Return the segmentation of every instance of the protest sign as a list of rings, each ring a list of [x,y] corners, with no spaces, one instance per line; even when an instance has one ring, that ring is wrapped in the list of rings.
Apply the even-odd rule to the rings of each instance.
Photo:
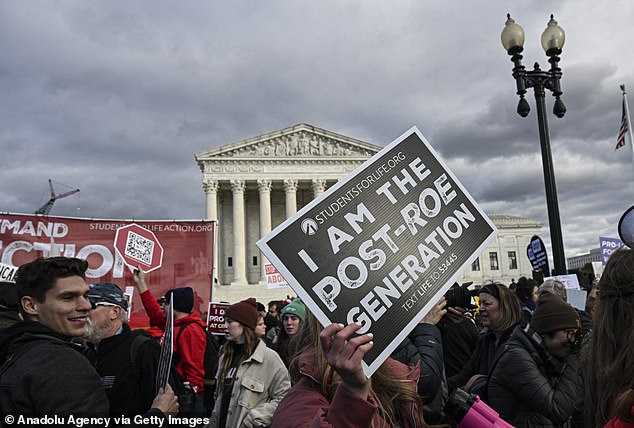
[[[17,271],[18,267],[10,265],[4,263],[0,263],[0,282],[8,282],[15,283],[15,275]]]
[[[173,221],[85,219],[80,218],[0,213],[0,262],[14,266],[20,266],[37,258],[57,255],[86,259],[89,264],[85,279],[89,284],[104,281],[115,283],[122,289],[134,283],[132,275],[113,245],[117,230],[134,223],[152,232],[165,248],[161,268],[146,274],[146,280],[153,296],[162,296],[170,289],[187,285],[194,289],[194,310],[204,313],[211,298],[211,280],[216,222],[209,221]],[[134,310],[130,312],[130,327],[135,328],[149,327],[149,322],[139,296],[137,292],[133,297]]]
[[[550,274],[547,252],[544,244],[540,237],[534,235],[531,239],[530,243],[527,247],[527,255],[532,265],[533,270],[542,272],[544,276],[549,276]]]
[[[580,310],[585,311],[586,301],[587,295],[587,291],[579,289],[567,289],[567,302],[575,308]]]
[[[579,282],[577,274],[567,274],[565,275],[558,275],[544,278],[544,281],[549,280],[556,280],[560,282],[564,285],[566,289],[574,289],[578,290],[581,288]]]
[[[322,324],[359,322],[363,325],[357,334],[373,332],[374,347],[364,357],[364,372],[370,376],[464,271],[496,236],[497,228],[479,208],[465,189],[416,128],[412,128],[318,198],[314,200],[258,242],[258,246]]]
[[[596,280],[598,281],[600,279],[604,269],[604,264],[601,262],[592,262],[592,266],[594,275]]]
[[[114,248],[125,263],[132,269],[140,269],[148,273],[161,267],[164,251],[162,246],[154,233],[147,229],[135,223],[118,228],[114,240]]]
[[[132,313],[132,306],[134,293],[135,287],[133,286],[126,286],[125,288],[124,295],[127,301],[128,305],[128,313]]]
[[[266,282],[266,289],[275,289],[287,287],[289,286],[288,282],[284,279],[277,269],[271,264],[265,264]]]
[[[156,390],[158,391],[167,386],[169,380],[170,372],[172,366],[173,352],[174,326],[173,299],[173,294],[170,294],[170,301],[166,308],[166,323],[161,344],[161,350],[157,369],[156,380]]]
[[[604,237],[599,237],[600,243],[601,257],[601,261],[604,267],[610,255],[616,250],[620,248],[624,245],[622,241],[618,238]]]
[[[207,330],[213,334],[218,335],[225,335],[224,316],[226,309],[231,305],[228,303],[220,303],[210,302],[209,304],[207,322]]]

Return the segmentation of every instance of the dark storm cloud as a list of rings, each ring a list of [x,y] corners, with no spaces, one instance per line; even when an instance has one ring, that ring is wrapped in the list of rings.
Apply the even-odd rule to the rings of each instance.
[[[525,66],[530,69],[535,60],[548,67],[538,38],[552,12],[568,34],[562,58],[564,99],[569,111],[561,121],[551,114],[552,96],[547,98],[552,148],[567,255],[595,248],[599,235],[615,236],[617,219],[634,198],[626,185],[634,174],[630,155],[613,149],[620,118],[620,83],[627,83],[634,63],[622,54],[629,51],[631,4],[623,0],[607,6],[598,1],[562,2],[545,10],[541,2],[532,1],[512,6],[492,1],[431,3],[366,1],[186,2],[146,1],[124,2],[41,1],[0,3],[0,91],[0,142],[4,155],[0,164],[0,211],[32,212],[47,200],[47,178],[52,177],[59,192],[78,186],[81,194],[56,202],[53,214],[137,219],[196,218],[204,217],[204,195],[193,153],[304,122],[383,146],[416,124],[477,200],[489,213],[523,215],[544,222],[544,240],[549,241],[536,113],[532,90],[526,94],[532,109],[528,118],[519,118],[511,63],[498,40],[508,11],[526,28]]]

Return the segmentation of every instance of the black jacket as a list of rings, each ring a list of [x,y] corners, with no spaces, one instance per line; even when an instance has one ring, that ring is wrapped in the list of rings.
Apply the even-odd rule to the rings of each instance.
[[[99,417],[108,415],[108,401],[102,387],[99,376],[89,362],[79,351],[79,347],[71,343],[69,337],[58,334],[41,323],[29,321],[22,321],[0,331],[0,364],[4,365],[0,379],[0,408],[3,414],[40,416],[57,414],[61,416],[78,415]]]
[[[391,355],[392,358],[410,366],[414,366],[420,362],[420,374],[417,389],[423,400],[424,405],[423,412],[427,423],[440,423],[442,417],[442,409],[447,398],[446,383],[444,372],[442,337],[438,328],[431,324],[423,323],[417,324],[407,338],[403,340]]]
[[[438,324],[442,337],[445,370],[448,378],[461,372],[469,360],[476,347],[478,342],[481,337],[473,321],[463,316],[458,324],[449,319],[443,318]]]
[[[505,344],[515,327],[515,325],[508,329],[503,333],[497,346],[495,344],[496,339],[494,333],[489,332],[480,338],[472,355],[468,362],[461,372],[447,379],[450,392],[459,387],[463,387],[469,380],[473,376],[477,374],[488,375],[491,365]]]
[[[503,353],[490,374],[488,388],[488,404],[496,410],[504,420],[517,427],[561,427],[571,416],[575,407],[575,401],[581,392],[579,386],[577,371],[578,366],[576,355],[570,355],[563,362],[550,355],[538,341],[517,327],[513,332]]]
[[[121,333],[102,340],[97,347],[91,345],[85,354],[93,364],[101,377],[103,387],[110,403],[110,415],[114,417],[127,416],[142,414],[149,410],[156,393],[156,387],[155,376],[160,355],[160,346],[156,341],[149,339],[142,341],[135,356],[136,362],[132,361],[131,349],[133,341],[137,334],[133,333],[127,324],[123,324]]]
[[[417,325],[403,342],[401,342],[391,355],[392,358],[410,366],[414,366],[420,361],[421,364],[420,377],[418,384],[418,390],[419,394],[428,400],[435,397],[440,388],[443,377],[443,355],[442,340],[440,332],[436,326],[431,324],[422,323]]]

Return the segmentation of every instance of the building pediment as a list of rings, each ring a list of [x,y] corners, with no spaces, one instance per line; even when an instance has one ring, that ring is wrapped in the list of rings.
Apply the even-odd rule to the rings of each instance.
[[[270,162],[272,157],[278,159],[291,158],[295,160],[309,158],[319,158],[323,160],[341,158],[351,158],[366,159],[380,151],[382,147],[338,134],[306,124],[300,124],[287,128],[204,151],[197,153],[195,156],[198,163],[206,162],[236,160],[245,160],[254,161],[260,159],[265,159]]]

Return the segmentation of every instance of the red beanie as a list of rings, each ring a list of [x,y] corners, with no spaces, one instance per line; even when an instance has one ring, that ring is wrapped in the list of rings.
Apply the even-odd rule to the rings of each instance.
[[[238,322],[254,331],[257,324],[259,314],[257,310],[256,298],[249,298],[239,302],[228,307],[225,312],[225,317]]]

